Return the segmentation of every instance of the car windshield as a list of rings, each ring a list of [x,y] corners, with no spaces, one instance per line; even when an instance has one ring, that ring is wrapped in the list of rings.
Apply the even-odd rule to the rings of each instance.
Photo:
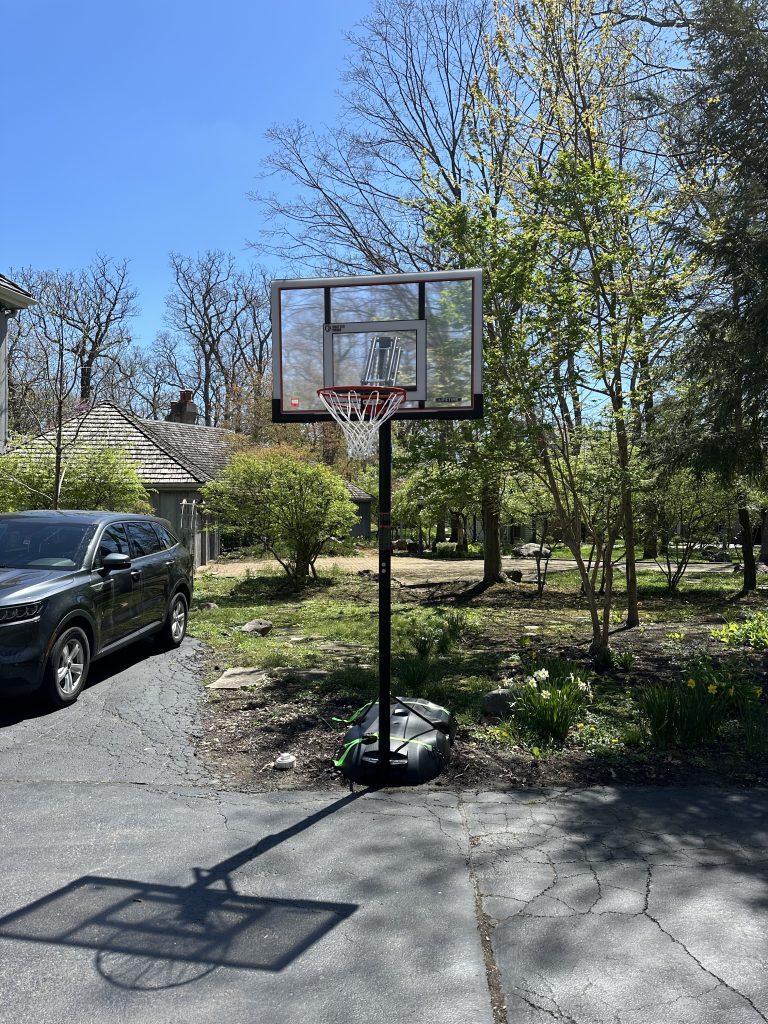
[[[94,528],[91,524],[51,522],[21,518],[2,517],[0,521],[0,566],[14,568],[30,568],[70,570],[81,567]]]

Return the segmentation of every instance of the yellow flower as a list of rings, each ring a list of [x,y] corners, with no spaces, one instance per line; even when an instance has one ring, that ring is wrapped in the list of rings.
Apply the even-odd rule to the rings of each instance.
[[[687,686],[692,689],[696,687],[696,683],[695,679],[691,678],[689,678],[687,682]]]
[[[580,722],[578,723],[577,724],[577,729],[581,730],[582,729],[584,728],[584,723]]]
[[[717,686],[714,684],[710,684],[707,688],[708,693],[712,694],[714,695],[717,691]]]
[[[756,687],[754,688],[755,696],[759,699],[762,693],[762,688],[760,687]]]
[[[728,690],[728,695],[732,697],[734,694],[734,688],[732,685]]]
[[[616,738],[611,738],[611,743],[616,744],[618,743],[618,739]]]

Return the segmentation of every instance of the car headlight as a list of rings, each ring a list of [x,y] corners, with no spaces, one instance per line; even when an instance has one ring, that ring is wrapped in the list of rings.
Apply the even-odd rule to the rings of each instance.
[[[18,623],[37,618],[41,615],[45,602],[32,603],[2,608],[0,608],[0,624]]]

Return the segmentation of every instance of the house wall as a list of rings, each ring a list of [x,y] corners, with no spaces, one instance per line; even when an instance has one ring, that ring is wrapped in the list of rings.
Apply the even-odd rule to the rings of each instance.
[[[194,552],[196,567],[204,565],[209,561],[218,558],[221,552],[219,529],[208,527],[197,508],[200,498],[199,491],[192,489],[165,489],[152,492],[150,498],[154,509],[157,515],[168,520],[187,547]]]
[[[358,519],[351,531],[352,538],[359,537],[369,539],[371,535],[371,504],[369,500],[364,502],[355,502],[358,513]]]

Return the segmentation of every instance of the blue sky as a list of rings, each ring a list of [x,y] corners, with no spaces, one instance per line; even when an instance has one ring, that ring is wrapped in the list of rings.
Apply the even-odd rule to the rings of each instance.
[[[0,176],[0,272],[28,264],[37,269],[75,269],[88,263],[97,252],[129,260],[142,312],[136,323],[137,341],[148,343],[163,326],[164,297],[172,284],[166,258],[171,248],[190,256],[214,247],[233,252],[244,264],[255,259],[245,242],[259,238],[259,211],[246,194],[256,187],[260,164],[269,147],[263,136],[270,124],[300,120],[314,126],[333,122],[347,47],[344,36],[369,10],[368,0],[291,0],[281,3],[262,0],[220,0],[216,5],[195,0],[16,0],[2,5],[3,38],[0,80],[4,126]]]

